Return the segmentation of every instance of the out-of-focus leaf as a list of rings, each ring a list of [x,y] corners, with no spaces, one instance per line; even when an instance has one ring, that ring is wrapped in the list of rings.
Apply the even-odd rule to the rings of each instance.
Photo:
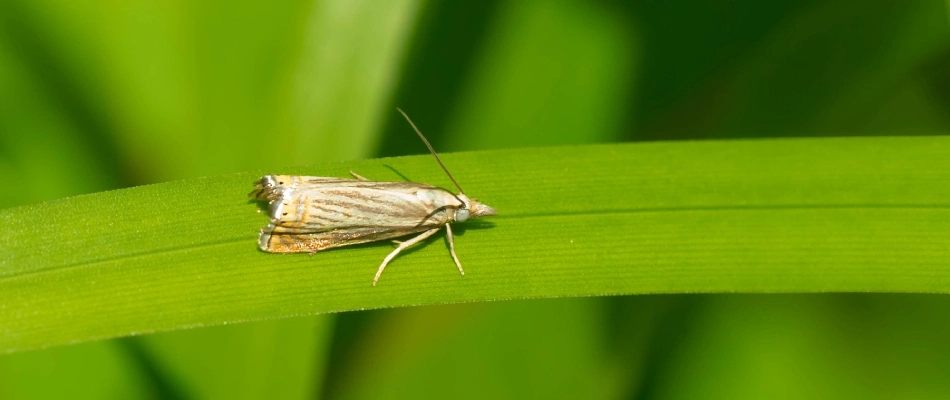
[[[54,1],[26,2],[15,0],[6,6],[32,30],[15,32],[19,37],[39,32],[54,60],[73,67],[71,81],[76,81],[77,102],[86,105],[86,112],[102,124],[95,131],[115,142],[125,173],[137,182],[151,182],[233,172],[250,169],[365,157],[376,140],[381,111],[401,68],[403,45],[411,31],[419,3],[414,0],[387,2],[286,1],[275,4],[221,2],[177,3],[99,3]]]
[[[0,188],[0,208],[7,207],[113,188],[118,185],[115,168],[115,161],[105,145],[84,134],[89,127],[97,127],[100,122],[88,117],[79,104],[82,100],[77,99],[56,70],[43,65],[46,55],[43,48],[34,42],[41,40],[17,29],[24,21],[15,21],[16,14],[11,15],[10,4],[5,3],[0,6],[0,99]]]
[[[927,66],[942,57],[950,44],[950,29],[943,15],[944,5],[937,2],[886,2],[862,3],[858,13],[854,3],[805,1],[749,4],[753,9],[715,5],[708,10],[723,18],[712,18],[687,14],[710,26],[688,27],[682,18],[670,26],[661,18],[667,6],[662,2],[646,2],[653,5],[646,14],[647,40],[668,45],[648,52],[643,96],[659,101],[641,101],[640,128],[632,136],[641,138],[868,135],[910,135],[943,133],[949,126],[939,110],[934,108],[936,93],[920,90],[923,99],[902,102],[894,99],[936,84],[927,73]],[[669,37],[687,40],[702,32],[702,28],[712,29],[717,33],[702,41],[716,41],[706,48],[716,49],[718,54],[706,58],[704,51],[682,51]],[[723,43],[734,32],[743,32],[745,38]],[[675,63],[673,72],[663,67]]]
[[[342,382],[332,382],[338,389],[330,397],[337,399],[372,398],[383,392],[390,398],[444,397],[457,398],[617,398],[616,375],[609,372],[609,349],[602,346],[605,321],[599,299],[583,299],[562,299],[547,302],[521,301],[504,303],[502,307],[494,303],[445,306],[381,311],[340,361],[340,366],[351,370],[341,375]]]
[[[866,399],[919,398],[941,398],[950,393],[950,385],[944,377],[949,363],[943,355],[950,350],[943,339],[950,331],[945,315],[949,305],[945,296],[911,295],[853,295],[796,296],[701,296],[693,313],[686,315],[677,336],[677,345],[666,349],[665,357],[652,365],[656,370],[649,386],[634,395],[656,399],[703,398],[757,399],[764,397],[778,399],[812,398],[817,399],[861,398]]]
[[[570,2],[547,3],[514,1],[502,4],[493,30],[485,40],[482,56],[474,71],[446,129],[448,149],[486,149],[559,144],[576,144],[613,141],[621,136],[621,127],[625,119],[622,100],[632,85],[636,69],[637,44],[635,35],[620,17],[598,3]]]
[[[156,386],[143,366],[131,351],[119,341],[115,340],[62,347],[43,351],[14,354],[0,357],[0,399],[61,399],[120,400],[127,399],[174,398],[181,394],[171,388]]]
[[[241,399],[279,398],[284,399],[309,399],[320,391],[321,378],[324,374],[324,361],[332,330],[332,316],[324,315],[310,318],[296,318],[182,331],[142,337],[144,352],[153,359],[157,370],[191,398],[214,399],[220,398]]]

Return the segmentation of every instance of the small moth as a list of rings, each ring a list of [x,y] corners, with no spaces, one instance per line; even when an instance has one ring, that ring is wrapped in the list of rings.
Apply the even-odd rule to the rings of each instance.
[[[269,202],[270,223],[260,231],[258,243],[261,250],[274,253],[316,252],[332,248],[395,238],[420,233],[406,241],[394,241],[398,245],[381,263],[373,281],[374,287],[389,262],[403,250],[420,242],[436,233],[444,226],[451,256],[462,276],[464,271],[456,255],[451,223],[465,221],[470,218],[497,215],[493,208],[465,195],[425,137],[401,109],[396,109],[404,116],[459,191],[457,195],[439,187],[411,182],[379,182],[369,180],[351,171],[352,179],[325,177],[279,175],[266,175],[254,183],[255,188],[248,196]]]

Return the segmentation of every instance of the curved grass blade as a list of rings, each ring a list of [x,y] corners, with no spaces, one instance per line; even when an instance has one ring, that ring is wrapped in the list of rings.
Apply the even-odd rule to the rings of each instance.
[[[943,137],[912,137],[656,143],[549,148],[445,154],[443,159],[472,194],[497,207],[499,217],[466,225],[456,233],[456,246],[468,273],[459,278],[439,236],[395,260],[385,281],[373,289],[371,279],[379,259],[392,248],[385,242],[316,254],[275,255],[258,252],[254,238],[267,219],[243,195],[264,171],[160,184],[100,193],[0,211],[5,233],[0,240],[0,353],[106,338],[226,323],[361,309],[502,299],[649,293],[722,292],[950,292],[950,138]],[[373,180],[408,180],[449,186],[427,155],[268,171],[304,175],[344,176],[351,169]]]

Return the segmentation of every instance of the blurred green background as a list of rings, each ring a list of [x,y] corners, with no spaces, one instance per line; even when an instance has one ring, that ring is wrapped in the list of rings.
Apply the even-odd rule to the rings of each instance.
[[[0,3],[0,180],[0,206],[9,207],[86,193],[178,179],[338,160],[425,153],[394,107],[404,108],[441,152],[626,141],[820,136],[939,135],[950,133],[950,13],[947,1],[628,1],[284,1],[112,2],[89,0],[5,0]],[[356,312],[198,329],[67,346],[0,357],[0,399],[39,398],[252,398],[325,399],[442,397],[447,398],[950,398],[950,298],[934,295],[830,294],[826,295],[682,295],[516,301]]]

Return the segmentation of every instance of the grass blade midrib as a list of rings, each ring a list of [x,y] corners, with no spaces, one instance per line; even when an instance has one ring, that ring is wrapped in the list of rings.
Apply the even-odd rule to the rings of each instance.
[[[934,204],[805,204],[790,204],[788,205],[730,205],[699,207],[681,207],[622,209],[608,209],[591,212],[564,212],[542,213],[526,213],[514,215],[507,215],[493,216],[492,219],[525,219],[555,216],[611,215],[633,214],[640,213],[670,213],[700,211],[738,211],[747,210],[751,211],[762,210],[796,210],[819,209],[950,209],[950,205]]]
[[[492,220],[528,220],[536,218],[567,216],[582,216],[617,215],[647,213],[671,213],[705,211],[711,212],[720,211],[737,211],[784,210],[808,210],[812,209],[821,210],[846,209],[950,209],[950,205],[887,204],[806,204],[802,205],[751,205],[694,207],[600,210],[593,212],[570,212],[538,213],[492,216]],[[237,237],[212,241],[186,246],[158,248],[140,252],[130,253],[119,256],[94,259],[84,262],[63,265],[48,269],[1,276],[0,281],[37,274],[52,273],[73,268],[79,268],[124,260],[129,261],[148,256],[206,248],[235,243],[247,242],[251,239],[245,235],[244,237]]]

